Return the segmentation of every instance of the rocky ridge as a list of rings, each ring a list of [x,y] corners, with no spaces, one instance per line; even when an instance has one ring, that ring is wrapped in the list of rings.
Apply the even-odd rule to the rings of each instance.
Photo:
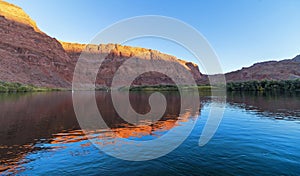
[[[119,68],[126,61],[130,58],[135,58],[139,62],[147,60],[161,60],[166,66],[165,70],[174,70],[173,74],[180,77],[180,74],[173,68],[183,68],[189,71],[197,83],[203,76],[199,69],[197,65],[191,62],[187,62],[179,59],[173,56],[166,54],[160,52],[155,50],[137,47],[125,46],[117,44],[86,45],[74,43],[61,42],[63,47],[73,61],[76,62],[82,52],[85,52],[102,54],[106,53],[107,55],[102,64],[99,70],[96,82],[99,85],[107,86],[111,86],[111,82],[116,72]],[[136,78],[132,85],[148,85],[175,84],[172,80],[164,74],[155,72],[147,72]],[[127,67],[127,71],[126,75],[136,72],[134,66],[132,67]]]
[[[89,52],[94,51],[100,54],[104,52],[108,52],[104,62],[99,71],[96,82],[97,86],[110,86],[114,74],[119,67],[129,58],[133,56],[146,56],[138,58],[141,60],[156,58],[183,67],[191,73],[196,81],[201,79],[202,74],[200,72],[197,65],[190,62],[186,62],[175,57],[149,49],[111,44],[89,45],[63,42],[51,37],[40,31],[36,24],[21,8],[0,0],[0,33],[1,37],[0,46],[0,81],[17,82],[25,84],[30,84],[38,86],[47,87],[70,88],[72,82],[74,69],[81,52],[88,47],[90,48]],[[172,80],[162,74],[149,72],[137,78],[133,84],[142,85],[173,84]],[[128,72],[135,71],[129,68]],[[113,46],[112,51],[105,48],[111,48]]]
[[[0,14],[0,34],[1,38],[0,43],[0,80],[10,82],[17,82],[27,84],[32,84],[37,86],[50,87],[70,87],[72,78],[72,75],[69,69],[69,65],[71,64],[71,60],[58,41],[39,31],[35,24],[26,14],[23,10],[11,4],[1,1],[0,2],[1,9]]]
[[[10,20],[23,24],[30,26],[36,31],[39,32],[41,32],[39,28],[37,26],[35,22],[30,18],[28,14],[27,14],[19,7],[4,1],[0,0],[0,15],[5,17],[6,19]]]
[[[158,51],[143,48],[126,46],[115,44],[88,45],[59,41],[54,38],[50,37],[39,29],[34,21],[20,8],[14,5],[0,0],[0,33],[1,37],[0,44],[0,81],[15,82],[45,87],[70,88],[72,82],[74,69],[80,55],[84,51],[93,52],[102,54],[106,52],[107,56],[99,70],[96,81],[97,86],[110,86],[115,73],[122,64],[129,58],[138,56],[140,61],[145,60],[160,59],[171,64],[175,64],[175,67],[182,67],[191,73],[198,84],[208,84],[208,76],[201,73],[197,65],[191,62],[187,62],[170,55],[164,54]],[[227,82],[233,82],[253,80],[281,80],[296,79],[300,78],[300,54],[294,58],[280,61],[270,61],[258,63],[246,68],[225,74]],[[147,85],[174,84],[174,82],[164,74],[153,72],[148,72],[138,77],[133,83],[135,85]],[[128,74],[134,72],[134,68],[129,68]],[[175,70],[174,74],[181,76]]]
[[[282,80],[299,79],[300,77],[300,55],[299,55],[292,59],[287,59],[279,61],[269,61],[265,62],[257,63],[249,67],[246,67],[236,71],[228,73],[225,74],[227,82],[247,81],[252,80]]]

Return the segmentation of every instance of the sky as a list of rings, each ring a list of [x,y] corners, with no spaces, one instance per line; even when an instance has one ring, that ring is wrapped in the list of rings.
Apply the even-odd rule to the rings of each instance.
[[[255,63],[270,60],[278,60],[292,58],[300,53],[300,0],[212,0],[208,1],[196,0],[84,0],[45,0],[41,1],[37,0],[6,0],[9,2],[18,5],[26,11],[37,24],[40,29],[52,37],[62,41],[82,43],[89,43],[92,38],[98,33],[107,27],[123,19],[144,15],[160,15],[175,18],[184,22],[192,26],[202,34],[210,44],[218,56],[224,72],[234,71],[243,67],[250,66]],[[198,60],[189,52],[176,43],[157,38],[148,38],[138,39],[127,42],[126,45],[144,47],[154,49],[176,56],[181,59],[194,62],[199,64]]]

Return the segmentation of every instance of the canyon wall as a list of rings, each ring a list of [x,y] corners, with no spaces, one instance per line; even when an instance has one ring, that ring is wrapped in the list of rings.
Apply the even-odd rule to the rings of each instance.
[[[25,84],[30,84],[45,87],[51,87],[70,88],[72,83],[74,68],[81,53],[87,46],[84,44],[68,43],[56,40],[55,38],[50,37],[39,29],[34,21],[20,8],[12,4],[0,0],[0,33],[1,37],[0,46],[0,81],[17,82]],[[100,52],[108,52],[102,66],[100,67],[96,82],[97,86],[110,86],[113,77],[117,69],[128,59],[138,55],[140,60],[144,60],[156,58],[180,66],[189,71],[190,71],[196,81],[201,79],[202,74],[200,72],[197,65],[190,62],[186,62],[175,57],[149,49],[111,44],[102,44],[98,45],[87,45],[92,48],[99,54],[104,54]],[[148,72],[138,77],[133,84],[140,85],[173,84],[173,81],[165,75],[153,72]],[[110,50],[103,50],[103,48],[109,48],[113,48]],[[132,69],[127,72],[134,72],[134,67]],[[173,68],[175,75],[178,74]]]

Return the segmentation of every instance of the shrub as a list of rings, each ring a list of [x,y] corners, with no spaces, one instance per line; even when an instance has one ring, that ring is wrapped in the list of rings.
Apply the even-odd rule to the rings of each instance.
[[[277,81],[271,80],[255,81],[237,82],[233,82],[227,83],[227,90],[230,91],[292,91],[299,90],[300,88],[300,80],[298,79],[294,80],[285,80]]]
[[[0,85],[0,92],[4,93],[2,92],[8,92],[8,88],[2,85]]]

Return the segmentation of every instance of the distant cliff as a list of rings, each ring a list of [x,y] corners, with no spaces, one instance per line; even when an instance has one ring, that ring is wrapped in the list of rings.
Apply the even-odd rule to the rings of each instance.
[[[299,62],[300,62],[300,55],[297,55],[296,57],[292,59],[292,61]]]
[[[288,59],[280,61],[270,61],[258,63],[246,68],[232,72],[226,74],[226,78],[227,82],[247,81],[250,80],[282,80],[299,79],[300,77],[300,57],[299,55],[292,59]]]

